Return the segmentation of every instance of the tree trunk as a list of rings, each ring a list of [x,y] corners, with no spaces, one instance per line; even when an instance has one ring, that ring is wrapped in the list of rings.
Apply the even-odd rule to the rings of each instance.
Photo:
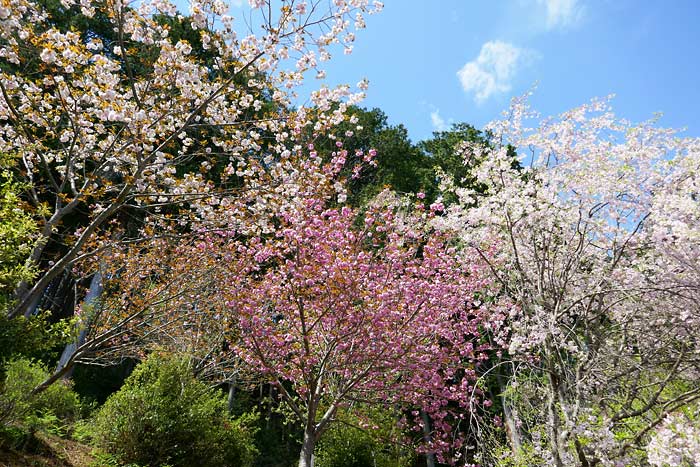
[[[517,425],[517,413],[510,404],[507,395],[506,397],[507,383],[500,374],[497,374],[497,380],[501,394],[501,400],[503,408],[504,424],[506,433],[513,455],[516,455],[520,452],[522,444],[520,430]]]
[[[303,443],[302,445],[298,467],[313,467],[314,461],[313,456],[316,440],[315,434],[308,427],[304,433]]]
[[[425,411],[421,409],[420,414],[423,421],[423,434],[424,442],[428,445],[431,441],[431,426],[430,419],[428,415]],[[430,452],[426,452],[426,467],[435,467],[435,457],[434,453]]]
[[[59,361],[57,370],[62,369],[66,364],[70,358],[84,342],[86,337],[88,323],[83,323],[78,330],[78,334],[75,341],[67,344],[64,349]],[[83,302],[83,308],[86,309],[95,305],[101,294],[103,288],[101,271],[97,270],[92,277],[88,291]],[[70,376],[70,373],[65,376]]]
[[[549,438],[550,448],[556,467],[564,467],[563,458],[563,450],[561,444],[561,420],[559,415],[558,392],[558,378],[551,369],[548,375],[550,385],[549,389],[550,393],[548,396],[547,411],[549,434]]]

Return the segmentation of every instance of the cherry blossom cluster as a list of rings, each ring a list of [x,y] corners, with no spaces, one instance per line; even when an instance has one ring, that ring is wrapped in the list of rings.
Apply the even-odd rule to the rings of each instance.
[[[696,465],[700,463],[700,429],[696,423],[692,423],[689,417],[681,414],[674,414],[666,417],[662,425],[654,434],[648,446],[648,459],[650,464],[657,467],[672,467],[686,465]]]

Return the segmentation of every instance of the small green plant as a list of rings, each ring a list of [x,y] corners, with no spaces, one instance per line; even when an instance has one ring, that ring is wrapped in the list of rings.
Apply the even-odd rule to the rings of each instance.
[[[88,443],[93,440],[94,434],[94,426],[90,420],[81,419],[76,421],[71,427],[70,432],[70,437],[74,440],[80,443]]]
[[[222,394],[194,378],[185,359],[153,356],[137,367],[119,391],[112,395],[97,413],[94,422],[94,439],[98,447],[119,457],[122,462],[149,465],[160,465],[167,463],[175,467],[197,465],[202,467],[217,466],[246,467],[251,465],[257,452],[253,443],[255,414],[250,414],[234,419],[228,418],[225,398]]]
[[[43,409],[37,414],[31,414],[25,419],[25,423],[31,432],[37,431],[41,430],[59,437],[66,437],[68,430],[68,424],[55,415],[52,410]]]
[[[19,449],[27,443],[30,437],[30,433],[24,428],[16,426],[6,426],[0,425],[0,450],[15,450]]]
[[[98,450],[94,450],[91,454],[94,460],[89,464],[89,467],[143,467],[135,463],[124,464],[119,458],[119,457],[113,454],[103,452]],[[165,464],[158,467],[172,467]]]

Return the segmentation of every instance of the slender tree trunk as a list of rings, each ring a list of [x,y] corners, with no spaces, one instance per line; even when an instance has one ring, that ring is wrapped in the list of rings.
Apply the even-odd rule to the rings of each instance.
[[[428,415],[425,411],[421,409],[420,413],[423,423],[423,439],[427,446],[431,441],[431,426],[430,419]],[[425,454],[426,458],[426,467],[435,467],[435,456],[433,452],[428,452]]]
[[[268,405],[268,409],[266,419],[266,425],[265,429],[270,431],[272,416],[272,403],[275,399],[274,394],[275,396],[274,387],[271,383],[269,386],[268,395],[270,403]]]
[[[67,344],[64,349],[59,361],[57,370],[62,369],[66,364],[70,358],[84,342],[86,337],[88,323],[83,323],[78,330],[78,334],[75,341]],[[95,303],[99,298],[103,289],[102,278],[101,271],[98,270],[92,277],[88,291],[83,302],[83,308],[87,308],[95,305]],[[72,371],[65,375],[67,378]]]
[[[497,380],[501,394],[501,399],[503,407],[504,423],[507,437],[511,448],[511,452],[515,455],[519,453],[522,445],[521,434],[516,421],[517,417],[517,413],[509,403],[508,399],[506,396],[507,383],[501,375],[497,373]]]
[[[304,435],[300,456],[298,467],[313,467],[314,462],[313,455],[314,450],[316,441],[316,437],[314,432],[308,426],[305,430]]]
[[[553,457],[554,463],[557,467],[564,467],[562,454],[563,450],[561,444],[561,420],[559,412],[559,384],[558,377],[551,367],[548,372],[549,386],[549,391],[547,407],[548,415],[549,440],[551,452]]]

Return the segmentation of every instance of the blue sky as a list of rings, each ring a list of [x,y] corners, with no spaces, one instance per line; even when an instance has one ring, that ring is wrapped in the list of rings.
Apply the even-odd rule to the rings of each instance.
[[[392,123],[404,123],[413,141],[429,137],[432,131],[454,122],[464,121],[480,128],[507,108],[510,98],[538,85],[531,104],[544,115],[555,114],[599,96],[616,94],[613,105],[617,114],[633,121],[645,120],[657,112],[663,112],[662,125],[677,128],[687,127],[690,135],[700,135],[700,23],[700,1],[665,0],[385,0],[384,12],[368,19],[367,28],[359,34],[352,56],[337,54],[327,69],[328,83],[353,83],[366,76],[371,82],[365,106],[383,108]]]
[[[338,51],[331,62],[325,64],[326,84],[355,83],[367,77],[371,83],[364,106],[382,108],[392,124],[404,123],[414,141],[429,138],[434,130],[447,128],[451,122],[466,122],[480,128],[507,109],[511,97],[522,94],[537,86],[530,103],[544,116],[556,114],[594,98],[615,94],[613,105],[617,115],[638,123],[662,112],[661,126],[687,129],[687,135],[700,136],[700,0],[384,0],[384,11],[367,19],[367,28],[358,34],[353,53],[347,57]],[[248,9],[246,0],[230,0],[235,9]],[[312,77],[305,93],[319,84]]]

